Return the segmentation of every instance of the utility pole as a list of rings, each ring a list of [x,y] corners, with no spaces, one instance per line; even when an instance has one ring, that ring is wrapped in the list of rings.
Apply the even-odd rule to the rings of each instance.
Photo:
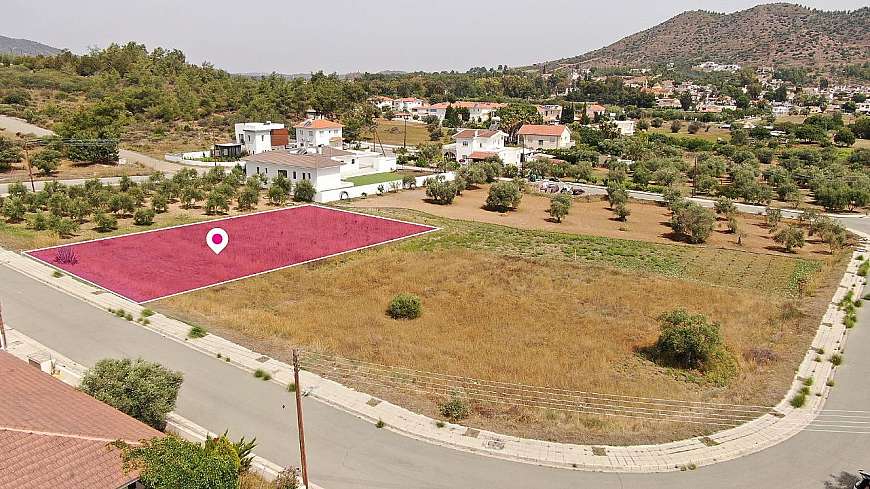
[[[299,443],[300,447],[300,459],[303,483],[307,489],[309,486],[307,460],[304,437],[304,428],[302,406],[301,388],[299,376],[299,372],[298,349],[292,349],[293,360],[296,406]]]
[[[2,312],[2,304],[0,304],[0,350],[4,350],[8,349],[8,345],[5,330],[5,326],[3,321]]]
[[[25,159],[26,161],[29,174],[29,179],[31,184],[31,188],[34,193],[35,191],[35,186],[32,167],[31,161],[29,155],[28,146],[31,141],[24,136],[24,142],[23,147],[25,155]]]
[[[404,122],[404,127],[403,144],[403,148],[406,148],[407,144],[407,118],[404,118],[403,116]]]

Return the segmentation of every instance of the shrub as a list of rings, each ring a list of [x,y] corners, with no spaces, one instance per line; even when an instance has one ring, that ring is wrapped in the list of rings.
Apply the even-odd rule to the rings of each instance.
[[[207,330],[201,326],[195,325],[189,330],[188,337],[193,339],[202,338],[208,335]]]
[[[736,212],[737,210],[735,203],[730,199],[726,197],[721,197],[717,199],[714,205],[714,209],[716,213],[722,215],[727,216],[732,214]]]
[[[833,354],[829,359],[832,365],[837,366],[841,365],[843,362],[843,356],[840,354]]]
[[[394,297],[390,303],[387,311],[388,315],[394,319],[417,319],[422,313],[422,306],[420,298],[411,294],[403,293]]]
[[[568,214],[573,202],[570,196],[566,194],[559,194],[551,198],[550,206],[547,212],[554,221],[561,223],[563,218],[568,215]]]
[[[671,219],[671,226],[675,233],[684,237],[690,242],[695,244],[705,242],[712,232],[715,221],[715,217],[711,210],[706,209],[695,203],[690,203],[675,211]]]
[[[516,209],[519,205],[522,197],[521,189],[514,182],[500,181],[491,185],[486,201],[486,208],[493,211],[500,212],[505,212]]]
[[[95,229],[100,232],[108,232],[117,229],[118,225],[116,217],[112,215],[99,212],[94,215],[93,220],[95,225]]]
[[[298,182],[293,190],[294,200],[302,202],[313,202],[316,192],[316,190],[313,184],[310,180],[302,180]]]
[[[782,214],[780,209],[768,207],[765,212],[766,222],[769,229],[774,230],[778,227],[782,219]]]
[[[223,437],[208,439],[202,444],[184,440],[174,435],[156,437],[135,446],[123,446],[122,456],[126,466],[140,468],[140,482],[148,489],[184,488],[189,489],[238,489],[240,462],[237,450],[230,441]]]
[[[386,424],[383,420],[379,419],[375,425],[376,427],[380,429],[385,427],[386,425]]]
[[[154,209],[148,208],[140,208],[135,211],[133,219],[135,225],[145,226],[153,224],[156,213]]]
[[[631,214],[630,208],[628,207],[627,203],[620,202],[615,206],[614,211],[617,216],[619,220],[624,222],[627,221],[627,217]]]
[[[404,175],[402,178],[402,188],[407,189],[412,189],[416,187],[416,179],[414,176],[410,175]]]
[[[777,232],[774,236],[774,241],[782,245],[787,252],[793,252],[793,248],[800,248],[804,246],[805,242],[804,230],[798,226],[790,225]]]
[[[662,331],[655,348],[658,358],[665,363],[683,368],[699,369],[703,370],[708,367],[715,354],[724,349],[719,323],[710,323],[706,317],[700,314],[694,316],[681,308],[659,316]]]
[[[168,199],[166,195],[162,193],[157,193],[152,197],[151,206],[152,210],[156,213],[163,213],[167,212],[168,208]]]
[[[273,482],[274,489],[300,489],[301,484],[295,469],[291,468],[286,468],[279,474]]]
[[[259,189],[252,186],[246,185],[240,192],[238,196],[238,208],[241,210],[250,210],[259,204]]]
[[[802,392],[798,392],[795,396],[794,395],[790,401],[791,406],[795,408],[800,408],[804,406],[806,402],[806,394]]]
[[[470,408],[466,400],[454,394],[449,400],[442,402],[439,406],[439,411],[441,415],[452,422],[456,422],[466,418],[470,415]]]
[[[258,378],[264,381],[269,381],[272,377],[270,373],[262,369],[257,369],[254,373],[254,377]]]
[[[26,214],[26,208],[22,199],[18,197],[11,196],[3,200],[2,211],[3,216],[8,220],[6,221],[13,223],[22,221]]]
[[[216,188],[209,195],[204,206],[206,214],[210,215],[220,213],[225,214],[229,211],[230,207],[229,199],[225,193],[221,192]]]
[[[62,155],[60,152],[52,149],[46,149],[41,151],[32,158],[31,162],[33,166],[40,170],[43,175],[49,175],[55,171],[59,166]]]
[[[678,133],[681,129],[683,126],[683,122],[680,120],[673,120],[671,123],[670,127],[670,131],[673,133]]]
[[[167,369],[158,364],[141,360],[120,359],[105,359],[96,363],[95,367],[89,370],[82,379],[80,389],[95,398],[159,430],[164,429],[166,415],[175,408],[178,391],[183,381],[182,374]]]
[[[269,188],[267,192],[267,197],[270,203],[276,205],[283,205],[287,202],[288,198],[288,193],[285,187],[281,185],[278,185],[273,182],[273,184]]]
[[[441,205],[448,205],[452,203],[457,194],[457,187],[453,182],[449,182],[441,178],[430,178],[426,180],[426,196],[431,199],[434,203]]]

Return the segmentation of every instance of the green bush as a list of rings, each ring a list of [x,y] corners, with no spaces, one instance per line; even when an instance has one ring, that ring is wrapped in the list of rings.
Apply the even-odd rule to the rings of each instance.
[[[790,402],[791,406],[795,408],[800,408],[804,406],[806,402],[806,394],[800,392],[791,398]]]
[[[439,405],[439,411],[441,415],[452,422],[456,422],[466,418],[470,415],[471,410],[466,400],[454,394],[449,400],[445,401]]]
[[[135,225],[145,226],[153,224],[156,213],[155,209],[147,208],[140,208],[135,211],[133,219]]]
[[[140,481],[147,489],[166,489],[175,488],[196,489],[238,489],[239,485],[240,460],[237,448],[225,437],[207,440],[202,444],[184,440],[174,435],[156,437],[134,446],[123,445],[122,456],[126,466],[134,466],[140,469]]]
[[[491,185],[489,191],[486,201],[486,209],[499,212],[505,212],[516,209],[519,205],[522,198],[522,190],[512,181],[499,181]]]
[[[95,229],[100,232],[108,232],[117,229],[118,225],[117,218],[111,214],[107,214],[99,212],[93,215],[93,220],[95,225]]]
[[[201,326],[195,325],[189,330],[188,337],[193,339],[200,338],[207,336],[208,334],[207,330]]]
[[[841,365],[843,362],[843,356],[840,354],[834,354],[830,357],[830,361],[832,365],[837,366]]]
[[[426,180],[426,196],[431,199],[434,203],[441,205],[447,205],[451,204],[457,195],[458,189],[454,182],[449,182],[441,178],[430,178]]]
[[[105,359],[100,361],[86,373],[81,382],[80,389],[95,398],[159,430],[164,429],[166,415],[175,408],[178,391],[183,381],[182,374],[167,369],[158,364],[141,360],[120,359]]]
[[[712,232],[715,224],[715,217],[712,211],[706,209],[695,203],[689,203],[675,210],[671,220],[670,224],[675,233],[686,238],[690,242],[696,244],[705,242]]]
[[[417,319],[422,313],[422,305],[419,296],[403,293],[394,297],[390,303],[387,311],[388,315],[394,319]]]
[[[300,180],[295,186],[293,190],[293,197],[295,201],[302,202],[313,202],[316,192],[316,188],[310,180]]]
[[[547,212],[554,221],[561,223],[563,218],[567,216],[571,207],[573,202],[571,197],[566,194],[559,194],[552,197],[550,202],[550,206]]]
[[[724,348],[719,324],[709,322],[706,317],[700,314],[694,315],[682,309],[678,309],[661,315],[658,319],[661,323],[661,334],[656,344],[656,351],[659,359],[666,364],[673,365],[683,368],[698,369],[702,370],[709,366],[714,356]]]

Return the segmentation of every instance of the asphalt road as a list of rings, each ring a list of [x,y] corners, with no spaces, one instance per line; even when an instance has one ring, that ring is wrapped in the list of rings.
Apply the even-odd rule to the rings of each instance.
[[[430,445],[386,431],[309,398],[305,403],[307,439],[312,480],[327,489],[364,488],[485,488],[526,489],[530,487],[565,488],[652,488],[693,487],[716,488],[755,487],[824,488],[843,473],[870,466],[869,435],[804,432],[782,444],[749,457],[691,471],[662,474],[613,474],[580,472],[509,462]],[[227,428],[235,435],[257,436],[259,454],[274,462],[291,466],[298,458],[292,397],[282,386],[257,380],[250,374],[146,330],[5,267],[0,267],[0,296],[6,321],[17,329],[74,360],[88,366],[105,357],[141,357],[183,372],[185,377],[177,408],[178,413],[217,433]],[[870,307],[860,308],[860,319],[849,340],[844,362],[827,408],[863,410],[870,408],[870,390],[866,381],[870,373]]]

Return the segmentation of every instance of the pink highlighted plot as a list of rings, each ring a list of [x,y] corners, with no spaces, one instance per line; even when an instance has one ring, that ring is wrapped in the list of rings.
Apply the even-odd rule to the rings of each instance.
[[[146,302],[275,270],[433,231],[438,228],[312,205],[248,215],[31,251],[28,255],[135,302]],[[226,230],[227,246],[218,254],[213,251],[205,237],[215,228]]]

